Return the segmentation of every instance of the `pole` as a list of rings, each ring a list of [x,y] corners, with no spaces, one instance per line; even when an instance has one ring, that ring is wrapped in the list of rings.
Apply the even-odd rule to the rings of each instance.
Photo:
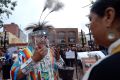
[[[6,30],[4,30],[4,34],[3,43],[3,48],[5,52],[3,53],[5,53],[5,57],[6,59],[3,65],[2,66],[2,71],[3,79],[5,80],[10,79],[10,71],[12,64],[10,58],[9,60],[10,57],[7,52],[7,44],[8,46],[7,39],[7,34]]]
[[[5,30],[4,41],[3,40],[4,43],[3,48],[4,48],[6,52],[6,34],[7,34]]]
[[[90,42],[92,41],[91,36],[91,32],[89,27],[89,30]]]
[[[81,29],[81,37],[82,43],[82,47],[84,47],[84,42],[83,35],[83,31]]]
[[[92,44],[91,40],[92,42],[91,37],[90,27],[88,25],[89,31],[90,43],[89,42],[90,46],[90,50],[92,48]]]
[[[92,44],[91,32],[90,28],[90,24],[86,24],[87,28],[88,26],[89,32],[89,36],[90,38],[89,45],[91,48],[90,49],[93,47]]]
[[[75,60],[76,72],[76,76],[77,80],[78,80],[77,69],[78,71],[77,66],[77,49],[75,47]]]

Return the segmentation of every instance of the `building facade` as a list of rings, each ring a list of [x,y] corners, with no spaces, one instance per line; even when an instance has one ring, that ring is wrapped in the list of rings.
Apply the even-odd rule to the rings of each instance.
[[[20,39],[21,39],[22,42],[26,42],[27,41],[27,37],[24,32],[20,29],[18,25],[14,23],[10,23],[12,24],[6,24],[4,25],[4,29],[3,30],[11,33]]]
[[[5,46],[7,48],[13,46],[23,46],[21,45],[26,46],[27,46],[28,43],[23,43],[22,40],[17,37],[11,33],[10,32],[6,32],[6,39],[5,36],[5,32],[0,32],[0,48],[3,48]]]
[[[66,47],[71,46],[69,47],[76,46],[77,43],[78,45],[78,28],[55,28],[56,33],[55,36],[53,35],[52,39],[54,39],[53,42],[56,44],[54,45],[58,45],[62,47]],[[53,38],[53,37],[54,37],[55,38]]]

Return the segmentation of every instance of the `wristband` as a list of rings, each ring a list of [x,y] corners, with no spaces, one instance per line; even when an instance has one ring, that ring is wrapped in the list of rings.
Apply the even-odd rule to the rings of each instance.
[[[38,64],[36,63],[31,59],[33,58],[29,58],[26,62],[22,64],[20,69],[22,70],[22,74],[23,73],[26,75],[31,71],[35,69],[36,68],[38,67],[36,65]]]

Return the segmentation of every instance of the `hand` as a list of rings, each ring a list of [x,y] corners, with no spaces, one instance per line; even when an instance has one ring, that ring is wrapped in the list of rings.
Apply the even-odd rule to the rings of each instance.
[[[32,57],[33,61],[38,62],[42,59],[44,58],[44,57],[48,52],[48,50],[46,46],[41,44],[41,46],[39,45],[36,49],[34,55]]]

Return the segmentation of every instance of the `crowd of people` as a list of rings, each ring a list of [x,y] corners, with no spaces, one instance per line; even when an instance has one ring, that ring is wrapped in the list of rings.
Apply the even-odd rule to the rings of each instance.
[[[96,0],[91,7],[89,18],[90,20],[90,28],[94,38],[97,44],[98,44],[105,48],[105,50],[108,50],[108,56],[103,59],[99,61],[95,64],[87,71],[82,80],[118,80],[120,79],[119,75],[120,71],[120,46],[120,22],[119,24],[120,18],[120,9],[119,4],[120,6],[120,0]],[[48,37],[49,31],[55,28],[48,28],[48,26],[44,25],[37,25],[39,26],[35,26],[32,31],[29,35],[29,46],[23,49],[18,52],[18,59],[15,60],[14,63],[10,57],[7,53],[4,55],[6,60],[4,61],[11,63],[11,70],[9,69],[10,74],[12,79],[13,80],[57,80],[59,79],[59,75],[58,68],[63,66],[65,63],[65,59],[64,50],[57,49],[53,46],[50,45]],[[84,51],[88,50],[88,48],[82,48],[77,51]],[[0,69],[0,70],[4,70],[5,67],[1,68]],[[0,54],[4,52],[0,50]],[[3,66],[5,65],[0,65],[0,67]]]

